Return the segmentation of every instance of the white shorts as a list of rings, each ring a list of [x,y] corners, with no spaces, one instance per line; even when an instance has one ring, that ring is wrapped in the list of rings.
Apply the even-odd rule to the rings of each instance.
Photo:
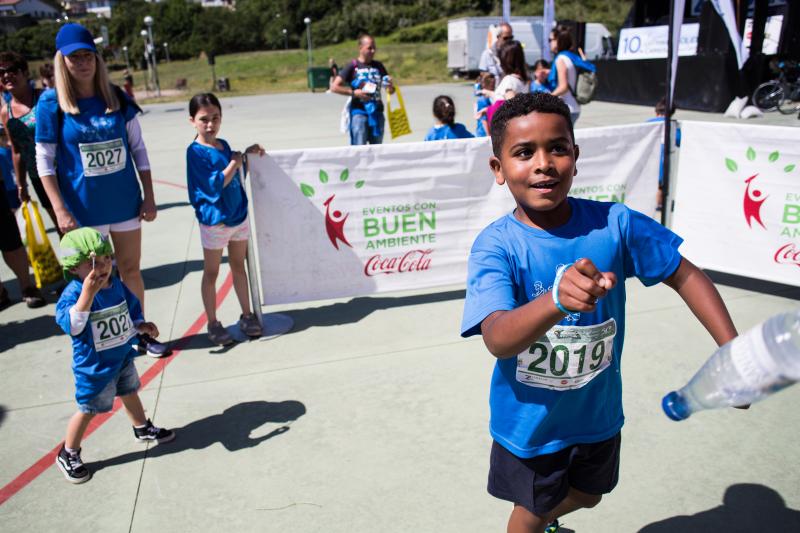
[[[243,222],[235,226],[228,226],[221,224],[210,226],[199,224],[200,228],[201,243],[204,249],[213,250],[218,250],[223,249],[228,245],[230,241],[247,241],[250,234],[248,217]]]
[[[125,232],[137,230],[141,228],[141,221],[139,217],[135,217],[118,223],[107,224],[95,226],[89,226],[101,233],[104,237],[108,237],[110,232]]]

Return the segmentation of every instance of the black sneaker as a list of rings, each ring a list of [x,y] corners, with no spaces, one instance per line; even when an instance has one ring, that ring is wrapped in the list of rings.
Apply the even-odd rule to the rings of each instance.
[[[80,484],[90,480],[92,476],[91,472],[84,466],[80,456],[80,448],[76,454],[71,454],[67,452],[63,444],[56,458],[55,462],[64,475],[68,482],[75,484]]]
[[[148,442],[155,441],[160,444],[172,441],[175,437],[174,431],[168,430],[163,428],[159,428],[153,425],[149,418],[144,428],[133,428],[135,437],[136,440],[140,442]]]
[[[139,355],[148,355],[157,358],[172,355],[172,350],[168,344],[159,342],[146,334],[138,334],[138,351]]]

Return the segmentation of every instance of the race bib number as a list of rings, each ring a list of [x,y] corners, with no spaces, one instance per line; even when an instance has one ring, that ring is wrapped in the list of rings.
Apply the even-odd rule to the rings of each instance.
[[[527,350],[518,355],[516,377],[519,382],[529,386],[557,390],[567,390],[581,388],[612,364],[614,340],[617,331],[615,320],[612,318],[602,324],[590,326],[554,326]]]
[[[114,173],[124,169],[126,165],[126,158],[127,154],[125,145],[122,139],[113,139],[115,140],[92,143],[79,143],[79,149],[85,176],[100,176]]]
[[[119,305],[91,312],[89,320],[90,321],[95,348],[98,352],[114,348],[126,343],[136,332],[129,314],[127,303],[123,301]]]

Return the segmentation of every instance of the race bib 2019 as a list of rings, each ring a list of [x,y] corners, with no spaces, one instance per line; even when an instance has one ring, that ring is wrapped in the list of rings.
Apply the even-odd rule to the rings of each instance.
[[[91,327],[95,348],[98,352],[114,348],[126,343],[136,332],[129,314],[127,303],[123,301],[119,305],[91,312],[89,320],[90,320]]]
[[[516,375],[517,381],[528,386],[558,390],[576,389],[582,387],[597,376],[612,363],[614,340],[617,330],[615,320],[612,318],[602,324],[587,326],[554,326],[527,350],[518,355]]]

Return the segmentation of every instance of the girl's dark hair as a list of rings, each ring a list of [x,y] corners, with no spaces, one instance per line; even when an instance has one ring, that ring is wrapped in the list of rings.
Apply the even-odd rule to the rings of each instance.
[[[28,72],[28,65],[27,61],[24,56],[17,52],[11,51],[4,51],[0,53],[0,63],[7,64],[14,68],[18,68],[24,72]]]
[[[201,107],[214,106],[222,112],[221,104],[217,98],[213,93],[200,93],[193,96],[189,104],[189,111],[190,117],[194,118]]]
[[[540,68],[548,69],[550,68],[550,64],[547,60],[543,59],[538,59],[534,64],[532,68],[534,71]]]
[[[433,103],[433,115],[443,124],[451,125],[454,123],[455,113],[455,109],[453,100],[449,96],[441,95],[436,97]]]
[[[521,78],[523,82],[529,82],[530,80],[525,60],[523,47],[519,41],[514,40],[506,43],[499,49],[499,57],[502,70],[506,74],[515,74]]]
[[[485,89],[494,91],[496,84],[496,79],[494,75],[488,72],[483,72],[480,74],[479,81],[482,89]]]
[[[552,30],[551,35],[555,38],[557,46],[556,48],[556,52],[561,52],[567,50],[571,50],[573,46],[573,38],[569,28],[561,25]]]

